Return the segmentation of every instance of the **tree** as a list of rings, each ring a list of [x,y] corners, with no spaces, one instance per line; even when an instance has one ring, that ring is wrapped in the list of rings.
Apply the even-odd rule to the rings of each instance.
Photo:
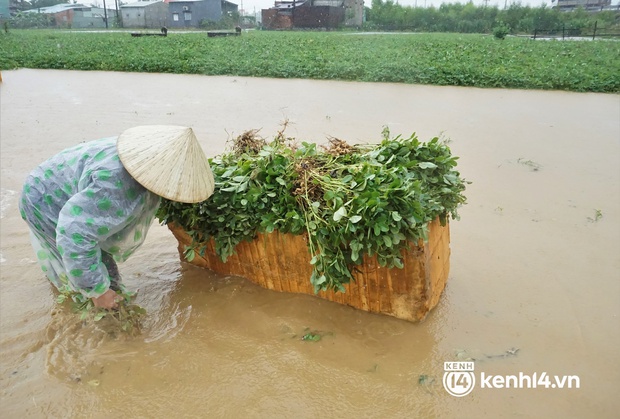
[[[9,5],[10,10],[14,12],[17,12],[25,10],[31,9],[32,7],[30,2],[26,0],[10,0]]]
[[[501,10],[495,6],[476,6],[471,2],[466,4],[452,3],[443,3],[439,8],[407,7],[402,6],[393,0],[372,0],[370,9],[366,9],[368,27],[389,30],[409,30],[433,32],[493,33],[497,27],[505,31],[508,27],[511,33],[525,33],[532,34],[535,29],[554,29],[561,28],[563,22],[568,29],[591,31],[597,19],[599,27],[603,24],[607,31],[615,31],[620,24],[620,13],[612,11],[596,13],[588,13],[580,7],[571,12],[561,12],[557,9],[550,8],[544,5],[537,7],[523,6],[517,2],[511,2],[508,8]]]

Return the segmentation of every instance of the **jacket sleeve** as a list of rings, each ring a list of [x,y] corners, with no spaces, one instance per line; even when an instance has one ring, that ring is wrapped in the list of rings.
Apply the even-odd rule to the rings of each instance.
[[[95,181],[86,188],[69,199],[60,212],[56,233],[57,246],[70,282],[73,288],[87,297],[98,297],[107,291],[110,286],[110,279],[107,268],[102,262],[101,243],[111,236],[126,228],[132,220],[136,218],[144,208],[145,191],[143,189],[137,194],[135,188],[123,188],[113,184],[111,179],[106,179],[105,183]]]

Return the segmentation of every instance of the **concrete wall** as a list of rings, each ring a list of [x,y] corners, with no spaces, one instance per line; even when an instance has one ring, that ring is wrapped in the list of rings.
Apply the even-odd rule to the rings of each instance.
[[[75,9],[73,12],[73,17],[71,25],[72,28],[106,28],[105,19],[105,11],[101,8],[90,8],[90,10],[86,9]],[[108,23],[109,27],[113,26],[115,23],[116,10],[107,10]]]
[[[120,7],[121,15],[124,28],[149,28],[158,29],[164,26],[166,26],[168,18],[168,3],[161,2],[138,7]]]
[[[7,19],[10,17],[9,4],[9,0],[0,0],[0,20]]]
[[[344,26],[360,27],[363,23],[364,9],[364,0],[311,0],[307,5],[317,6],[321,6],[344,7],[345,9]]]
[[[53,16],[57,27],[62,28],[70,28],[74,29],[89,28],[106,28],[104,17],[106,12],[101,8],[92,8],[86,7],[84,8],[69,9],[61,12],[54,13]],[[115,10],[107,10],[109,26],[113,25],[115,18]]]
[[[340,24],[344,22],[345,11],[343,7],[323,6],[315,6],[311,7],[303,5],[305,6],[295,8],[293,15],[293,22],[295,27],[300,28],[337,28]]]
[[[73,9],[69,9],[64,11],[53,14],[54,19],[57,27],[72,27],[73,23],[74,10]]]
[[[149,28],[159,29],[167,25],[169,12],[169,3],[162,2],[147,6],[146,21],[146,27]]]
[[[261,21],[264,28],[271,29],[291,29],[293,26],[292,18],[292,14],[279,13],[278,9],[263,9],[261,12]]]
[[[359,27],[363,24],[364,6],[364,0],[313,0],[295,8],[279,9],[275,8],[267,9],[263,9],[261,13],[263,27],[267,29],[315,28],[336,28],[341,25],[348,26]]]
[[[123,23],[123,27],[128,28],[146,28],[146,7],[126,7],[128,8],[120,7],[121,14],[121,18]]]
[[[168,23],[168,27],[172,28],[193,27],[199,27],[202,20],[213,21],[219,21],[222,16],[222,8],[220,0],[206,0],[202,1],[196,1],[192,2],[176,1],[169,3]],[[175,20],[175,15],[177,16],[178,20]]]
[[[344,0],[345,16],[344,25],[352,27],[361,27],[363,23],[364,11],[364,0]]]

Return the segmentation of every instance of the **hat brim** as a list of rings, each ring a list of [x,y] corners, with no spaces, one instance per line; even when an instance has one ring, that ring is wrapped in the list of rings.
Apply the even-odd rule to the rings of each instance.
[[[214,192],[214,178],[207,159],[192,129],[187,127],[168,125],[151,125],[131,128],[123,132],[117,139],[117,151],[122,164],[132,177],[148,190],[169,200],[186,203],[194,203],[203,201],[209,198]]]

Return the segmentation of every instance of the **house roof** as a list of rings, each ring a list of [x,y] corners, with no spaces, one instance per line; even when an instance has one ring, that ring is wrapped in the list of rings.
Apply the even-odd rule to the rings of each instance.
[[[196,2],[200,2],[205,1],[207,0],[163,0],[167,3],[181,3]],[[235,5],[237,5],[238,4],[225,0],[223,0],[223,3],[227,3]]]
[[[314,6],[325,6],[340,7],[344,4],[344,0],[314,0],[313,3]]]
[[[132,3],[125,4],[120,6],[122,8],[142,8],[153,4],[160,3],[163,1],[161,0],[152,0],[150,1],[139,1]]]
[[[276,1],[273,8],[282,10],[291,9],[294,7],[298,7],[302,5],[306,2],[306,0],[302,0],[288,1],[284,0],[286,1]]]
[[[90,6],[86,6],[82,4],[57,4],[57,5],[26,10],[22,12],[29,13],[38,13],[53,14],[61,12],[72,9],[91,8]]]

